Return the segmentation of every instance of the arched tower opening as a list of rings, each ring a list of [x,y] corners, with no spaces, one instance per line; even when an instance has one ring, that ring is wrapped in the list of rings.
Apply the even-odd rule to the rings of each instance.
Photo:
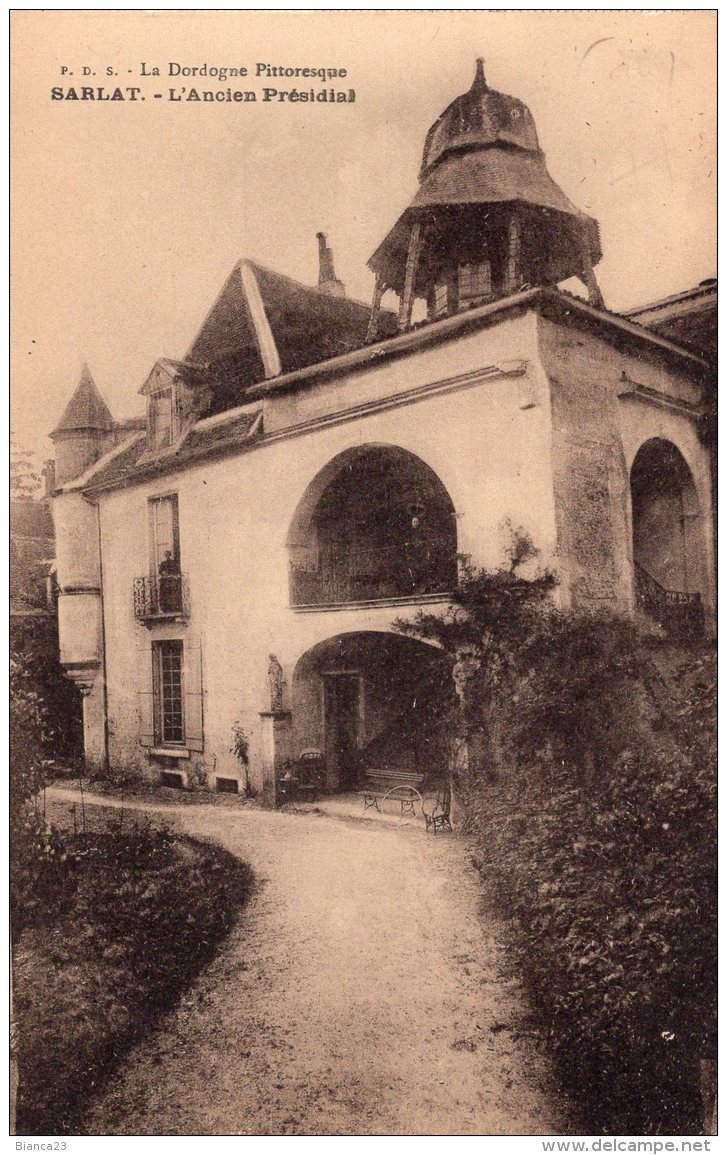
[[[631,487],[633,550],[638,605],[667,629],[680,632],[703,629],[704,557],[702,539],[702,521],[695,483],[687,462],[674,444],[662,438],[653,438],[643,444],[636,455],[631,470]]]
[[[288,535],[291,605],[298,607],[341,604],[427,596],[450,592],[457,580],[457,535],[454,506],[446,489],[433,470],[413,454],[396,446],[366,445],[346,451],[334,459],[313,480],[299,504]]]

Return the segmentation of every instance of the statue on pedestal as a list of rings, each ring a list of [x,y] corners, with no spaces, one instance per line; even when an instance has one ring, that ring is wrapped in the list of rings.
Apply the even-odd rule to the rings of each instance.
[[[270,689],[270,706],[271,712],[276,713],[282,712],[283,708],[283,690],[284,680],[282,667],[275,654],[269,654],[268,681]]]

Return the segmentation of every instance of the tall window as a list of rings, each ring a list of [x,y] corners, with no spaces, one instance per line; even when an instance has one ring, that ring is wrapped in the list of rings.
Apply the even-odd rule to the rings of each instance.
[[[178,570],[180,561],[178,501],[177,495],[174,494],[155,498],[149,500],[151,563],[153,576],[159,574],[161,564],[170,557],[175,562]]]
[[[183,643],[179,641],[161,641],[152,643],[154,707],[154,739],[158,745],[183,744],[185,739],[183,669]]]
[[[181,611],[182,585],[180,559],[178,503],[176,494],[151,499],[149,503],[150,531],[150,569],[151,585],[157,610],[162,613],[172,613]]]
[[[173,395],[172,389],[168,389],[151,396],[150,401],[150,427],[151,443],[154,448],[164,448],[172,445],[175,432],[174,428]]]

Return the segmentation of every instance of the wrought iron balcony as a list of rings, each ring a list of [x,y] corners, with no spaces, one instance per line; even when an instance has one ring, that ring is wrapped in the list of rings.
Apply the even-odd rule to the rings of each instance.
[[[637,604],[642,611],[655,620],[670,634],[700,636],[704,631],[704,610],[699,592],[686,592],[666,589],[647,571],[635,562],[636,588]]]
[[[188,577],[183,574],[166,574],[157,576],[143,576],[135,579],[133,589],[134,615],[137,620],[150,624],[156,621],[171,620],[185,620],[189,615]]]
[[[457,583],[457,566],[455,549],[450,541],[442,538],[430,538],[422,541],[405,541],[397,545],[377,548],[349,548],[338,553],[331,552],[321,557],[317,568],[291,562],[290,581],[291,605],[295,607],[328,605],[449,593]]]

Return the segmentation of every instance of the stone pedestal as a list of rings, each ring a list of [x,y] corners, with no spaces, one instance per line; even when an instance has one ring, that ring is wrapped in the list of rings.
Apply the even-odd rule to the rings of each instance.
[[[266,711],[260,713],[261,727],[262,765],[261,798],[263,805],[273,808],[276,803],[276,780],[282,775],[284,761],[291,757],[292,715],[289,711]]]
[[[87,771],[95,773],[104,773],[107,769],[108,764],[106,740],[105,709],[103,675],[100,671],[89,691],[83,693],[84,758]]]
[[[64,661],[64,673],[80,690],[82,697],[84,748],[84,763],[88,773],[104,773],[108,768],[108,760],[103,671],[99,660],[92,659],[83,661]]]

